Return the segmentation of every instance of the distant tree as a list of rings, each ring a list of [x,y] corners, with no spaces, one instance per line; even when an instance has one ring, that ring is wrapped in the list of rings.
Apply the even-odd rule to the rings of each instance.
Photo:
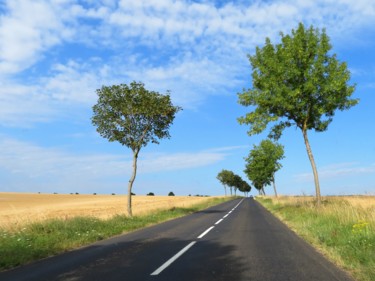
[[[269,136],[277,140],[281,137],[282,132],[286,127],[295,126],[300,129],[303,135],[308,156],[313,170],[317,201],[320,205],[321,198],[318,174],[307,134],[308,130],[319,132],[325,131],[332,120],[336,110],[345,110],[357,104],[358,100],[350,98],[355,89],[355,85],[349,85],[350,73],[345,62],[340,64],[335,55],[330,52],[332,47],[324,28],[322,32],[311,27],[307,30],[301,22],[296,30],[292,30],[292,35],[285,35],[281,32],[281,43],[273,45],[268,37],[266,39],[265,46],[261,48],[257,47],[255,55],[248,56],[252,67],[252,89],[244,90],[239,96],[239,104],[256,108],[253,111],[238,119],[239,123],[250,125],[249,135],[259,134],[265,130],[270,122],[278,122],[271,130]]]
[[[239,190],[240,190],[242,186],[243,181],[241,177],[240,176],[235,174],[232,179],[231,185],[234,189],[235,197],[237,194],[236,195],[238,189]]]
[[[150,142],[158,144],[160,139],[169,138],[169,127],[172,124],[176,114],[181,108],[172,104],[169,93],[162,95],[153,91],[146,90],[143,83],[139,82],[133,82],[128,85],[124,84],[109,86],[105,86],[97,90],[98,100],[97,104],[93,106],[93,113],[92,122],[101,136],[108,139],[110,142],[116,141],[132,150],[133,154],[133,171],[128,186],[128,215],[132,217],[132,209],[131,200],[133,183],[136,177],[137,165],[138,156],[141,148]]]
[[[246,167],[244,172],[248,175],[249,179],[260,182],[264,184],[262,187],[270,182],[273,184],[275,195],[277,198],[277,193],[275,181],[275,174],[283,165],[278,161],[284,158],[284,151],[283,146],[277,143],[272,142],[272,141],[268,139],[262,141],[258,146],[254,145],[253,149],[250,151],[249,156],[245,158],[246,162]]]
[[[175,195],[172,191],[168,193],[168,196],[175,196]]]
[[[150,192],[146,195],[149,196],[153,196],[156,195],[152,192]]]
[[[244,180],[243,179],[240,185],[239,190],[244,193],[245,197],[247,197],[249,192],[251,191],[251,186]]]
[[[230,182],[232,175],[233,177],[233,172],[226,170],[223,169],[223,170],[218,173],[217,178],[223,185],[224,187],[225,192],[225,196],[227,196],[227,193],[226,189],[228,185],[229,187],[229,182]],[[232,187],[230,187],[230,190],[232,196]]]

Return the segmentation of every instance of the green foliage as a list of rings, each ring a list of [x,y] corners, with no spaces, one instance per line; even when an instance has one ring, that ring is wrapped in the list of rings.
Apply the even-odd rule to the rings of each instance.
[[[244,171],[248,178],[252,181],[254,186],[259,190],[274,181],[274,175],[282,166],[279,160],[284,159],[284,151],[283,146],[277,143],[272,142],[272,141],[268,139],[262,141],[258,146],[254,145],[253,149],[250,151],[249,156],[245,158],[246,162],[246,167]]]
[[[239,187],[239,189],[240,191],[245,193],[246,194],[250,192],[251,191],[251,187],[246,181],[242,180],[241,181]]]
[[[182,108],[172,105],[169,93],[162,95],[156,92],[146,90],[143,83],[139,82],[132,82],[129,86],[124,84],[109,86],[105,86],[97,90],[98,100],[97,104],[93,106],[93,113],[92,122],[96,127],[101,136],[111,141],[116,141],[130,148],[134,151],[139,151],[142,146],[146,146],[150,142],[155,143],[159,143],[159,139],[170,137],[168,130],[174,119],[175,115]]]
[[[172,191],[168,193],[168,196],[175,196],[175,195]]]
[[[223,169],[222,171],[218,173],[217,178],[224,186],[225,189],[227,185],[228,186],[230,187],[231,196],[232,194],[233,181],[234,173],[231,171]]]
[[[310,146],[307,134],[307,130],[314,130],[318,132],[326,131],[332,120],[336,110],[346,110],[358,103],[358,99],[351,99],[355,86],[349,85],[350,73],[345,62],[340,63],[334,54],[330,52],[332,47],[324,29],[321,31],[312,27],[306,29],[301,22],[296,30],[293,29],[291,35],[285,35],[281,33],[281,42],[273,45],[268,37],[263,48],[257,47],[254,55],[248,57],[252,67],[252,89],[245,90],[239,94],[239,103],[245,106],[255,106],[254,110],[238,119],[239,124],[250,124],[249,135],[259,134],[267,128],[269,123],[274,123],[269,133],[269,137],[276,140],[280,138],[284,129],[291,126],[299,128],[302,132],[314,175],[317,202],[320,203],[320,191],[318,175],[313,155]],[[263,182],[253,182],[257,189],[264,184]]]
[[[322,32],[312,27],[306,30],[303,24],[299,24],[298,29],[292,31],[292,35],[285,35],[281,33],[281,43],[273,45],[268,37],[263,48],[257,47],[255,55],[248,56],[253,70],[252,74],[253,88],[245,91],[239,95],[239,103],[245,106],[255,106],[255,110],[238,119],[241,124],[250,124],[249,135],[258,134],[265,130],[269,122],[278,122],[271,130],[270,136],[276,139],[280,137],[283,129],[294,125],[304,131],[313,129],[317,131],[325,131],[332,120],[336,109],[345,110],[357,104],[358,100],[350,99],[355,87],[348,84],[350,77],[350,73],[345,63],[341,63],[337,60],[336,55],[330,53],[331,47],[329,39],[324,30]]]
[[[153,196],[156,195],[152,192],[150,192],[146,195],[149,196]]]
[[[222,171],[218,173],[217,178],[224,186],[229,186],[231,189],[231,195],[232,193],[232,188],[233,188],[235,192],[235,194],[237,189],[241,191],[242,192],[250,192],[251,188],[251,186],[246,183],[246,182],[242,180],[242,178],[231,171],[227,170],[222,170]]]
[[[143,83],[139,82],[132,82],[129,86],[124,84],[109,86],[105,86],[97,90],[98,100],[97,104],[93,106],[93,113],[92,122],[97,128],[99,134],[110,141],[117,141],[131,149],[133,153],[133,172],[128,185],[128,215],[132,216],[131,200],[132,188],[136,176],[137,166],[137,160],[140,149],[145,146],[150,142],[158,144],[160,139],[169,138],[169,127],[172,124],[176,114],[181,108],[172,104],[169,93],[162,95],[153,91],[146,90]]]

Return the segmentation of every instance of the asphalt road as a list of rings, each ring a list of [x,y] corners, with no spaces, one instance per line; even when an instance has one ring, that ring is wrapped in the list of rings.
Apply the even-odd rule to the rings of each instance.
[[[264,281],[272,280],[283,281],[332,281],[353,281],[342,271],[337,268],[298,237],[254,200],[249,198],[242,200],[234,200],[185,217],[97,243],[84,248],[40,261],[9,271],[0,273],[0,281],[47,280],[84,281],[102,280],[106,281],[123,280],[153,280],[194,281],[225,280],[236,281],[241,280]]]

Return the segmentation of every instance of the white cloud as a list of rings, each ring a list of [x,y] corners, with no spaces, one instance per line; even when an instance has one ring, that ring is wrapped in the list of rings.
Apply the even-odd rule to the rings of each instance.
[[[323,180],[343,178],[344,177],[349,177],[367,174],[375,174],[375,164],[370,165],[366,166],[359,166],[359,163],[353,162],[348,163],[342,163],[334,164],[327,166],[318,169],[319,178]],[[313,176],[312,171],[308,173],[304,173],[300,174],[294,176],[294,180],[297,182],[313,182]]]
[[[7,13],[2,15],[0,19],[0,74],[9,74],[16,73],[25,69],[32,65],[42,56],[44,51],[60,43],[65,38],[69,36],[71,32],[65,28],[61,19],[58,6],[48,1],[35,1],[14,0],[7,1],[6,8]]]
[[[73,154],[62,149],[56,148],[47,148],[27,142],[16,140],[5,136],[1,136],[0,145],[0,172],[5,171],[7,175],[6,179],[1,179],[1,186],[5,187],[19,181],[26,182],[32,185],[40,182],[44,183],[49,182],[51,187],[68,185],[72,183],[89,185],[94,182],[116,178],[121,178],[123,182],[126,182],[128,177],[131,173],[132,167],[131,152],[126,157],[113,154]],[[190,153],[176,153],[168,154],[164,153],[152,154],[141,154],[138,163],[138,174],[143,174],[181,170],[192,169],[200,167],[209,166],[224,160],[229,151],[239,148],[237,147],[227,147],[211,150],[194,152]]]
[[[171,89],[174,101],[185,108],[197,108],[208,96],[227,94],[244,86],[248,80],[249,68],[245,55],[254,50],[255,46],[263,43],[266,36],[276,39],[279,31],[289,32],[300,21],[319,27],[326,27],[329,35],[347,41],[353,32],[363,27],[375,24],[375,2],[370,0],[304,1],[240,1],[239,5],[232,2],[219,6],[209,0],[198,3],[190,1],[157,0],[121,1],[117,4],[111,0],[80,2],[72,0],[46,1],[7,0],[0,20],[0,75],[1,81],[0,106],[5,109],[0,114],[0,122],[6,125],[21,126],[26,123],[45,122],[62,114],[69,115],[70,105],[86,107],[95,102],[95,90],[104,84],[127,83],[133,80],[142,80],[149,88],[164,92]]]

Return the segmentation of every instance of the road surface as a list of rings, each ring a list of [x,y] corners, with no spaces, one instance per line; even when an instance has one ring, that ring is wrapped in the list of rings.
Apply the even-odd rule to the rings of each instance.
[[[263,281],[332,281],[354,281],[329,262],[290,230],[252,198],[233,200],[191,215],[93,244],[87,247],[40,261],[9,271],[0,273],[0,280],[5,281],[41,280],[88,281],[101,280],[108,281],[123,280],[129,281],[136,280],[211,281],[227,280],[234,281],[242,280]]]

